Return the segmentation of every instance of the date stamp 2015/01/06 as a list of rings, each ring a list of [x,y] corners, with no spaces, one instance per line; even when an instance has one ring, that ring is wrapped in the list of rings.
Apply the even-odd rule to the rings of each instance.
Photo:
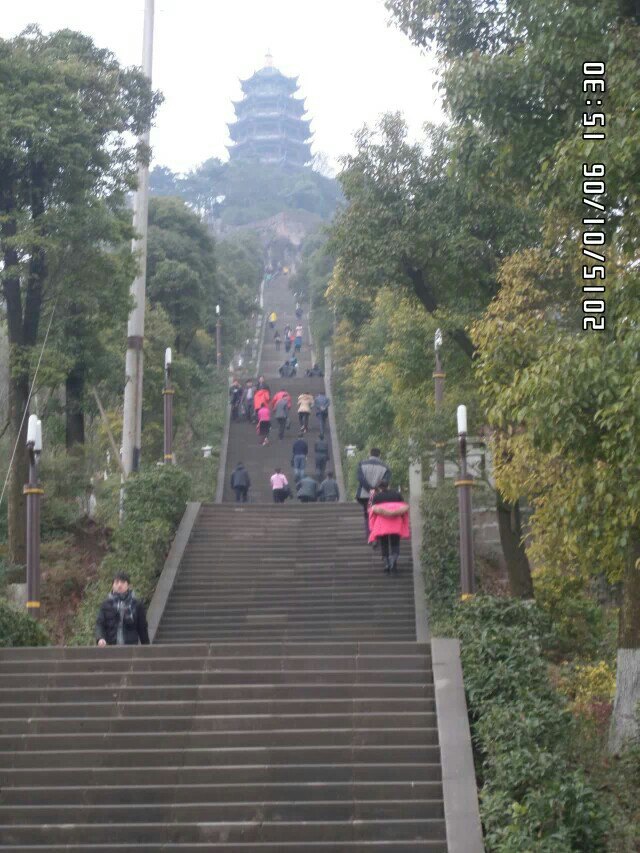
[[[582,254],[592,262],[582,266],[583,294],[583,329],[605,330],[606,258],[604,250],[605,241],[606,207],[604,201],[606,190],[605,174],[606,168],[603,162],[582,163],[582,204],[590,209],[583,214],[582,223],[585,228],[582,232]],[[606,120],[604,110],[591,110],[593,106],[601,108],[606,90],[605,79],[606,68],[604,62],[583,62],[583,91],[585,95],[585,107],[590,109],[582,114],[583,140],[604,140]]]

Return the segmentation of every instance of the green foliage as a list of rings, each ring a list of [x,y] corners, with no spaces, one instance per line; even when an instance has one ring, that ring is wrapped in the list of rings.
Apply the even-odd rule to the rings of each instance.
[[[589,657],[597,652],[604,639],[604,614],[602,609],[589,594],[587,580],[584,573],[575,573],[567,568],[561,569],[548,566],[538,569],[534,574],[534,579],[537,605],[548,615],[554,626],[551,651],[558,657],[563,657],[575,655]]]
[[[190,489],[190,479],[187,473],[174,466],[154,466],[142,470],[139,474],[132,476],[127,483],[125,497],[125,521],[114,533],[109,552],[102,562],[97,580],[88,587],[76,619],[76,628],[72,641],[76,646],[93,643],[95,621],[99,606],[110,590],[113,577],[117,571],[124,570],[130,574],[132,584],[138,596],[146,603],[150,601],[157,579],[161,571],[170,540],[183,514]]]
[[[571,766],[569,752],[573,721],[549,682],[547,665],[541,653],[550,640],[550,623],[545,614],[533,604],[487,597],[478,597],[455,606],[450,622],[460,640],[463,670],[482,782],[481,807],[487,850],[491,853],[517,853],[524,850],[594,852],[605,851],[609,817],[596,790],[588,783],[583,772]]]
[[[429,617],[432,632],[441,635],[446,633],[446,617],[459,594],[460,574],[458,509],[456,489],[450,481],[446,481],[443,485],[436,489],[428,489],[423,499],[424,518],[422,563],[425,579],[425,588],[428,605]]]
[[[288,210],[306,211],[328,220],[339,202],[340,190],[336,181],[325,177],[310,168],[263,164],[237,161],[223,163],[213,157],[181,178],[163,167],[155,167],[150,176],[150,188],[155,194],[179,196],[207,217],[221,218],[226,225],[235,226],[258,221]]]
[[[43,626],[26,613],[18,610],[0,598],[0,647],[33,646],[44,646],[49,644],[49,638]]]

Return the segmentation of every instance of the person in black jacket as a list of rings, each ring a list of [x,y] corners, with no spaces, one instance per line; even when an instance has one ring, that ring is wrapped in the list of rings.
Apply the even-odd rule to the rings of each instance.
[[[356,499],[361,505],[363,509],[366,538],[367,543],[369,538],[369,525],[368,504],[373,491],[380,485],[389,485],[391,478],[391,472],[387,465],[380,459],[381,453],[378,448],[371,448],[369,459],[363,460],[359,463],[357,473],[359,486],[356,495]]]
[[[292,452],[292,461],[291,463],[294,470],[294,479],[297,484],[305,475],[306,462],[308,454],[308,444],[303,438],[299,438],[293,443]]]
[[[327,439],[321,438],[315,442],[314,448],[316,473],[317,478],[321,481],[323,480],[326,466],[329,459],[329,445]]]
[[[230,485],[234,490],[236,497],[236,502],[247,502],[248,498],[248,493],[251,483],[248,471],[246,469],[240,461],[233,471],[230,478]]]
[[[145,645],[150,643],[145,609],[143,603],[135,597],[134,593],[130,586],[130,577],[124,572],[118,572],[113,579],[112,590],[107,599],[102,603],[97,617],[95,633],[97,646],[116,645],[135,645],[139,643]]]

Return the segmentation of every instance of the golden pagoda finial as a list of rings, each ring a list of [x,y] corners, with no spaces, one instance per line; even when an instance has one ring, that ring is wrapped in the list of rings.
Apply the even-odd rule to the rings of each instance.
[[[265,60],[265,65],[270,68],[273,67],[273,57],[269,48],[267,52]]]

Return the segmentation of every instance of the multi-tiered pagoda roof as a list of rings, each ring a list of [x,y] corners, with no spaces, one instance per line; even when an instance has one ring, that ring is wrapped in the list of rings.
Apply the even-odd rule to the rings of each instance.
[[[287,77],[274,67],[271,56],[267,55],[266,65],[247,79],[241,81],[243,100],[234,103],[236,121],[228,125],[229,133],[234,144],[228,147],[231,161],[241,160],[262,163],[285,163],[302,166],[311,161],[310,138],[310,121],[303,118],[305,112],[304,99],[294,97],[298,88],[297,77]]]

